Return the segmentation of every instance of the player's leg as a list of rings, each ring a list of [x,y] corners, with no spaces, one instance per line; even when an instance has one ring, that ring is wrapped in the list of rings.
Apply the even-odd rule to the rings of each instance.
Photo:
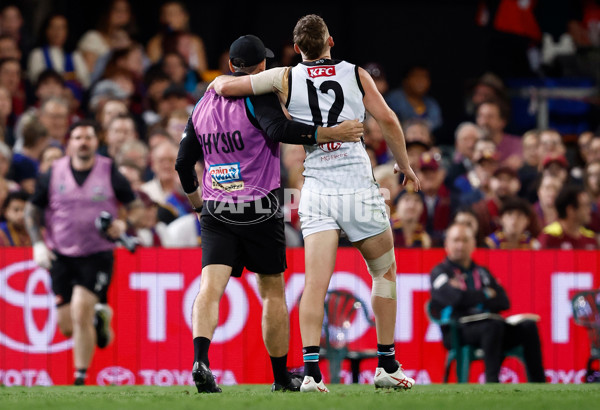
[[[96,341],[96,332],[94,326],[95,303],[98,303],[98,297],[91,291],[80,285],[74,285],[70,306],[71,315],[73,327],[73,348],[74,364],[76,371],[76,384],[83,384],[85,378],[86,372],[90,365],[94,352]]]
[[[49,270],[52,290],[55,296],[55,300],[57,316],[57,323],[60,331],[65,337],[70,338],[73,332],[73,325],[71,315],[71,310],[70,303],[73,291],[72,278],[64,257],[56,252],[56,258],[53,262]]]
[[[366,262],[368,270],[372,278],[372,293],[371,302],[376,324],[378,360],[378,365],[374,379],[375,387],[411,388],[414,380],[405,376],[400,365],[395,358],[394,334],[396,321],[397,302],[396,293],[396,267],[392,233],[386,211],[384,199],[376,185],[372,189],[363,191],[344,199],[350,202],[344,207],[350,210],[349,214],[339,222],[354,246],[360,251]]]
[[[299,317],[302,340],[305,369],[304,373],[305,377],[302,391],[322,391],[327,390],[322,383],[322,378],[319,366],[319,348],[324,316],[324,303],[330,280],[334,270],[336,255],[339,239],[339,230],[326,230],[305,236],[305,285],[299,308]]]
[[[361,253],[365,259],[369,272],[373,278],[371,303],[375,317],[377,338],[378,364],[374,379],[375,388],[391,388],[406,389],[411,388],[414,383],[413,379],[405,375],[400,364],[395,359],[395,343],[394,334],[396,322],[397,307],[396,286],[396,266],[391,229],[388,227],[384,232],[369,238],[352,243]]]

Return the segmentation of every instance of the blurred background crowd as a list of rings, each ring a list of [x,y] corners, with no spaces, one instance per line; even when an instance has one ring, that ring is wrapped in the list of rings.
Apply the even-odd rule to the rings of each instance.
[[[94,118],[101,128],[101,154],[113,158],[139,196],[129,218],[130,232],[145,246],[187,247],[200,244],[200,228],[184,194],[174,167],[178,144],[193,106],[215,76],[228,73],[228,45],[241,34],[258,34],[276,54],[269,66],[297,64],[290,35],[295,21],[304,14],[317,13],[324,17],[336,42],[333,57],[359,64],[371,74],[383,96],[398,116],[404,129],[410,161],[423,183],[421,193],[402,186],[393,171],[393,160],[377,123],[367,116],[364,138],[376,178],[386,198],[397,247],[440,247],[451,220],[460,219],[473,225],[478,234],[478,246],[505,249],[573,248],[598,249],[600,226],[600,1],[592,0],[545,2],[530,0],[433,1],[409,2],[395,7],[372,2],[362,10],[349,10],[340,2],[316,6],[292,6],[275,22],[270,6],[239,4],[215,5],[189,1],[115,0],[88,4],[67,0],[2,1],[0,8],[0,200],[1,208],[0,244],[4,246],[30,246],[23,222],[23,208],[39,174],[47,171],[53,161],[63,155],[69,125],[80,118]],[[304,153],[303,147],[282,145],[282,186],[301,189]],[[288,246],[303,246],[297,212],[299,192],[284,197]]]

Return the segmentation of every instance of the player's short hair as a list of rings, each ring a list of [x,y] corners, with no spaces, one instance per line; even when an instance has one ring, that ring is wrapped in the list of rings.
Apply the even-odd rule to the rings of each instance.
[[[323,19],[319,16],[314,14],[310,14],[299,19],[293,31],[293,40],[308,59],[316,59],[320,57],[328,39],[329,33],[327,26]]]

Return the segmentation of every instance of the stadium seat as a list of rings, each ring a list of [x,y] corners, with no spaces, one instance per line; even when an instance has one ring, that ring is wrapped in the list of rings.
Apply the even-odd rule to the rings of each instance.
[[[448,382],[452,362],[456,361],[456,373],[458,383],[468,383],[469,379],[469,372],[471,363],[475,360],[483,360],[483,350],[472,345],[462,343],[459,334],[459,322],[451,318],[443,319],[438,319],[433,316],[430,309],[430,301],[427,301],[425,307],[427,316],[430,321],[440,326],[449,326],[451,337],[451,347],[448,351],[445,363],[444,372],[444,383]],[[523,347],[520,346],[504,351],[504,357],[515,357],[524,363]]]
[[[332,290],[327,292],[325,303],[325,316],[323,326],[324,336],[321,345],[321,356],[327,359],[329,363],[331,383],[339,383],[341,366],[343,360],[349,360],[351,365],[353,383],[359,383],[360,366],[360,362],[365,359],[378,357],[376,349],[355,350],[348,347],[347,331],[356,317],[356,315],[363,315],[370,326],[375,326],[374,322],[370,317],[366,305],[357,297],[350,292],[343,290]]]
[[[600,290],[587,290],[576,293],[571,301],[573,312],[573,317],[576,324],[584,327],[588,330],[588,334],[590,343],[590,355],[587,364],[587,369],[586,380],[589,382],[596,381],[596,377],[595,372],[592,367],[594,361],[600,361]]]

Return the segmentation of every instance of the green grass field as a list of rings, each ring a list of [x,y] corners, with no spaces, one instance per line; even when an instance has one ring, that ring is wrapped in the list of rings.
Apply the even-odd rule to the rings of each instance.
[[[101,409],[210,409],[219,410],[242,409],[300,409],[304,410],[323,409],[400,409],[404,410],[425,409],[445,410],[460,409],[546,409],[576,410],[600,408],[600,384],[576,385],[539,385],[517,384],[489,385],[416,385],[411,391],[376,391],[371,385],[330,385],[330,394],[280,393],[271,393],[268,385],[250,385],[224,386],[222,394],[198,395],[192,386],[168,387],[140,386],[104,387],[89,386],[83,387],[60,386],[56,387],[0,387],[0,409],[38,409],[49,410],[80,409],[84,410]]]

